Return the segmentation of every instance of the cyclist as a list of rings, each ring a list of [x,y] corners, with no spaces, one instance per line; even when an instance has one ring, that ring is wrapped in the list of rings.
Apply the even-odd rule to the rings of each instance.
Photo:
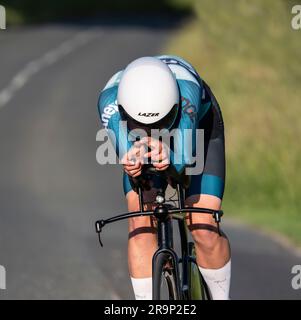
[[[183,139],[175,137],[170,150],[162,140],[153,138],[150,134],[150,129],[164,129],[171,130],[176,128],[182,131],[186,129],[204,129],[204,167],[202,172],[196,175],[191,175],[189,187],[185,191],[185,204],[189,206],[210,208],[216,210],[220,209],[224,191],[225,168],[224,126],[220,108],[209,87],[192,66],[182,58],[164,55],[153,57],[144,57],[134,60],[123,70],[118,72],[110,79],[101,93],[98,104],[99,113],[103,124],[116,143],[116,151],[124,166],[123,185],[129,211],[139,211],[139,199],[132,182],[142,173],[143,160],[151,156],[155,168],[160,171],[167,170],[183,177],[188,166],[186,154],[191,149],[183,145],[183,160],[180,164],[175,162],[172,156],[176,145],[183,144]],[[213,299],[229,300],[229,294],[231,271],[231,262],[229,241],[223,232],[220,237],[214,219],[210,216],[195,213],[187,214],[187,224],[195,243],[197,264],[208,286]],[[152,299],[152,256],[157,248],[156,235],[154,221],[148,217],[129,218],[128,262],[131,281],[136,299]],[[158,177],[154,177],[149,183],[151,189],[143,193],[147,201],[153,200],[157,188],[167,188]],[[134,129],[144,129],[148,136],[136,141],[130,141],[128,133]],[[196,150],[196,139],[192,139],[192,150]],[[120,120],[127,121],[127,127],[120,126]]]

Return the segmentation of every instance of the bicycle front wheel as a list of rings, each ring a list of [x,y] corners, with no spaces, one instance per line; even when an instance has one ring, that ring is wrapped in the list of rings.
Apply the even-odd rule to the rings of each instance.
[[[189,252],[190,260],[188,264],[189,273],[189,277],[190,299],[192,300],[211,300],[211,296],[208,287],[199,270],[195,259],[195,248],[194,244],[190,242],[189,245]]]
[[[166,253],[160,253],[156,258],[155,266],[153,274],[153,300],[176,300],[180,299],[178,291],[178,286],[176,274],[174,266],[174,262],[172,258]]]

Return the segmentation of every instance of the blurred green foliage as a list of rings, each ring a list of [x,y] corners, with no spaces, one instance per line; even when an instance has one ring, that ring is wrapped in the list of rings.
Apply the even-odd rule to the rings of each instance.
[[[301,145],[299,140],[301,136],[301,118],[299,114],[301,105],[301,65],[300,61],[301,43],[301,31],[293,30],[291,26],[291,7],[297,1],[265,0],[240,1],[234,0],[199,0],[194,2],[196,17],[174,36],[165,53],[179,55],[191,62],[211,87],[221,105],[225,122],[227,161],[227,177],[224,201],[224,209],[226,213],[264,228],[284,233],[297,243],[301,244],[301,170]]]

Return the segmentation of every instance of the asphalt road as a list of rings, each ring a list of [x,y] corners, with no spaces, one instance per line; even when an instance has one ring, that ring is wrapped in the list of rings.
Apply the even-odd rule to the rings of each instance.
[[[121,180],[121,167],[111,165],[101,166],[96,163],[95,154],[97,146],[95,135],[100,127],[96,107],[99,91],[111,75],[136,57],[160,53],[172,29],[157,25],[130,25],[117,23],[88,26],[77,24],[64,25],[60,24],[0,31],[0,265],[5,266],[7,274],[6,290],[0,290],[0,299],[133,299],[127,268],[127,242],[126,223],[116,224],[106,230],[103,236],[104,248],[99,247],[94,230],[94,220],[125,211]],[[291,288],[291,267],[301,263],[301,258],[280,244],[246,227],[231,222],[226,219],[225,229],[232,243],[232,261],[233,269],[231,295],[233,299],[301,299],[301,292]]]

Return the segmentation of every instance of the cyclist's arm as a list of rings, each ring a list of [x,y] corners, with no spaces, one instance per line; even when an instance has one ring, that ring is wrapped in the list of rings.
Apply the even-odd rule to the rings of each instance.
[[[114,86],[103,90],[100,94],[98,102],[98,109],[100,118],[102,123],[104,127],[107,131],[109,137],[115,148],[118,158],[121,159],[125,154],[132,146],[132,142],[128,140],[127,131],[126,127],[121,123],[121,118],[119,113],[117,104],[116,99],[118,86]]]
[[[174,135],[174,148],[170,152],[171,167],[170,171],[181,176],[185,170],[186,167],[194,167],[194,158],[196,155],[196,145],[202,143],[202,141],[197,141],[197,136],[196,131],[198,128],[199,122],[209,110],[211,103],[207,98],[202,83],[198,85],[189,81],[179,80],[179,85],[181,89],[182,97],[181,116],[178,127],[178,131]]]

